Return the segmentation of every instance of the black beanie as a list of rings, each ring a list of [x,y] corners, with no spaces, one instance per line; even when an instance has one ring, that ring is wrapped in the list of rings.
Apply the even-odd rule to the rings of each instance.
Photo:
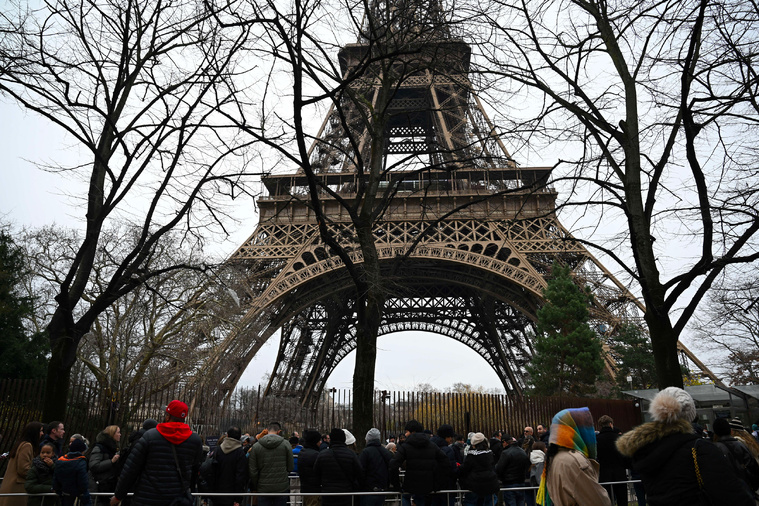
[[[79,439],[80,438],[76,438],[70,443],[69,450],[71,452],[83,452],[87,450],[87,447],[83,440]]]
[[[441,438],[444,439],[449,437],[453,437],[455,436],[455,432],[453,427],[452,426],[448,424],[444,424],[439,427],[437,431],[437,435]]]
[[[718,436],[728,436],[731,434],[731,430],[729,421],[725,418],[717,418],[713,424],[713,429],[714,433]]]
[[[303,435],[304,446],[311,447],[318,447],[321,440],[321,435],[319,431],[312,429],[307,429]]]
[[[330,438],[330,443],[346,443],[346,437],[345,433],[342,429],[338,428],[333,428],[329,434]]]

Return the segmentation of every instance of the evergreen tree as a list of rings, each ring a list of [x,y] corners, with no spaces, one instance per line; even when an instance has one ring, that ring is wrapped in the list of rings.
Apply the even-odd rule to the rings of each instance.
[[[616,377],[618,387],[622,390],[630,389],[631,385],[627,378],[632,378],[632,389],[647,389],[656,387],[656,379],[655,364],[649,336],[641,331],[638,326],[631,324],[622,324],[614,335],[615,343],[611,346],[611,350],[617,361],[618,366]]]
[[[17,246],[8,232],[0,230],[0,373],[3,378],[44,378],[47,369],[46,346],[47,342],[43,334],[28,335],[24,325],[24,319],[32,314],[33,302],[31,298],[19,295],[18,288],[27,271],[22,250]]]
[[[588,324],[589,314],[588,306],[593,299],[589,291],[578,286],[571,278],[569,268],[554,264],[552,268],[552,277],[543,293],[546,304],[536,313],[538,318],[534,346],[535,353],[531,362],[526,367],[529,374],[533,393],[541,395],[556,395],[560,393],[567,393],[573,395],[586,395],[592,392],[603,370],[602,349],[600,341]]]

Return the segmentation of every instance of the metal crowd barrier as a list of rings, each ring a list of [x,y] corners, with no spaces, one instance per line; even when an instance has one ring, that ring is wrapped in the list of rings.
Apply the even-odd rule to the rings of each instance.
[[[242,506],[249,506],[257,504],[257,497],[286,497],[288,506],[300,506],[304,504],[304,497],[349,497],[351,506],[359,506],[361,496],[373,496],[382,495],[386,497],[384,501],[385,506],[401,505],[403,493],[396,491],[357,492],[341,493],[306,493],[292,490],[285,493],[258,493],[254,492],[238,493],[192,493],[195,500],[195,506],[213,506],[213,497],[244,497]],[[451,506],[463,506],[464,497],[468,490],[457,489],[433,492],[432,496],[445,495],[447,499],[442,503]],[[501,494],[505,491],[513,492],[522,491],[525,495],[525,506],[535,506],[535,497],[538,487],[525,486],[523,487],[513,487],[499,489]],[[632,487],[641,480],[613,481],[601,485],[612,485],[623,484],[627,485],[628,497],[631,505],[637,501]],[[0,493],[0,497],[7,497],[32,496],[36,497],[57,496],[53,492],[42,494],[10,493]],[[90,497],[112,497],[113,493],[100,493],[92,492]],[[613,488],[609,487],[612,505],[616,504]],[[425,506],[432,506],[425,502]]]

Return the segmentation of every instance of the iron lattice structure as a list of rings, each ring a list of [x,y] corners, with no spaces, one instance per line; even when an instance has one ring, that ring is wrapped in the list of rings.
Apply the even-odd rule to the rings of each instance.
[[[385,171],[379,190],[387,197],[375,225],[374,236],[388,291],[380,335],[405,330],[433,332],[457,340],[479,353],[498,374],[507,392],[520,392],[524,389],[525,364],[533,354],[531,335],[549,267],[554,261],[570,266],[579,282],[591,286],[594,295],[593,324],[600,334],[609,335],[621,322],[641,322],[643,308],[630,291],[562,227],[555,214],[556,191],[548,184],[550,167],[520,167],[512,158],[486,114],[469,81],[469,45],[451,36],[440,11],[428,3],[423,13],[410,3],[395,2],[396,18],[417,26],[436,26],[415,42],[413,56],[402,61],[405,70],[386,109],[384,157],[401,161]],[[260,220],[253,234],[230,258],[248,275],[245,316],[241,332],[228,336],[222,347],[224,354],[210,363],[211,376],[222,390],[231,391],[255,353],[280,328],[281,344],[266,392],[298,397],[303,406],[317,401],[336,365],[355,347],[355,286],[339,258],[326,247],[320,235],[317,218],[308,200],[308,179],[303,170],[262,178],[268,194],[259,198]],[[381,77],[369,67],[360,78],[352,80],[345,97],[331,108],[310,151],[310,163],[317,175],[321,203],[330,233],[347,245],[354,263],[363,261],[346,208],[360,198],[366,175],[362,162],[369,158],[373,138],[361,102],[377,107]],[[372,28],[370,12],[358,43],[346,46],[339,54],[342,72],[350,78],[371,51],[366,35]],[[390,23],[392,31],[418,34],[424,31]],[[702,371],[709,372],[684,346],[682,350]],[[607,355],[607,369],[613,374],[615,361]],[[381,10],[392,7],[376,1],[370,7]]]

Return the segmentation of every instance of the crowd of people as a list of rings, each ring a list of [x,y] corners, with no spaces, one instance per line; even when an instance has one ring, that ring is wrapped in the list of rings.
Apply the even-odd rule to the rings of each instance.
[[[711,434],[696,424],[696,407],[689,393],[673,386],[659,392],[649,407],[652,420],[622,434],[608,415],[598,418],[599,431],[588,408],[565,409],[556,414],[549,425],[527,426],[517,438],[506,431],[496,431],[489,439],[481,431],[459,436],[451,425],[443,424],[433,433],[414,420],[406,422],[404,433],[384,440],[376,427],[366,432],[362,451],[358,450],[356,438],[348,429],[335,428],[325,435],[312,428],[285,438],[278,422],[252,436],[232,425],[210,451],[185,422],[188,406],[177,399],[167,406],[162,423],[149,419],[123,443],[119,426],[107,426],[91,444],[78,433],[71,437],[64,453],[64,423],[29,423],[11,453],[0,494],[24,493],[28,495],[0,495],[0,506],[118,504],[157,506],[189,506],[194,500],[190,492],[199,492],[214,506],[238,506],[245,503],[247,491],[257,493],[257,506],[286,506],[294,476],[298,476],[304,506],[380,506],[400,493],[403,506],[454,506],[460,500],[464,506],[527,505],[571,505],[594,506],[628,505],[628,471],[632,473],[639,506],[709,504],[756,505],[759,486],[759,434],[745,431],[740,420],[715,419]],[[105,493],[94,500],[89,492]]]

